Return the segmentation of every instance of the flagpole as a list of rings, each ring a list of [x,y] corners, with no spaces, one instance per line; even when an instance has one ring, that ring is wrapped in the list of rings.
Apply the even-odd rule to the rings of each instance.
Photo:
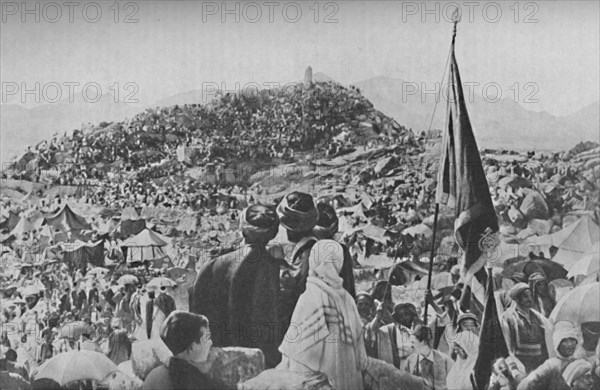
[[[428,275],[426,295],[431,291],[433,264],[435,253],[435,249],[437,226],[438,219],[439,213],[439,202],[436,202],[434,216],[431,249],[430,254]],[[457,24],[460,20],[460,14],[457,8],[453,13],[452,18],[454,22],[453,32],[450,55],[453,53],[457,29]],[[423,318],[423,323],[427,325],[428,310],[429,304],[426,299],[425,304]],[[431,130],[433,120],[433,116],[432,116],[429,128]],[[434,116],[435,114],[435,107],[434,109]]]

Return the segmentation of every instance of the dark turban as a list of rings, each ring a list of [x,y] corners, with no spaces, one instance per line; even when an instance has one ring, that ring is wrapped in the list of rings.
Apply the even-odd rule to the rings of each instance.
[[[310,232],[315,226],[319,218],[319,215],[316,204],[312,196],[308,194],[299,192],[292,192],[285,197],[277,207],[277,213],[279,216],[281,225],[289,231],[298,232]]]
[[[260,205],[253,205],[242,211],[240,221],[240,228],[247,243],[260,242],[265,243],[271,240],[277,235],[279,226],[279,219],[277,213],[272,209],[266,206]]]
[[[316,238],[321,239],[328,239],[332,238],[334,234],[338,231],[339,220],[333,207],[325,203],[318,203],[317,206],[319,217],[317,224],[313,229],[313,234]]]

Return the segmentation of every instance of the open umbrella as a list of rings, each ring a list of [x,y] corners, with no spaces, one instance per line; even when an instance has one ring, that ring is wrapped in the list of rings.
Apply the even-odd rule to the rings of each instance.
[[[527,277],[536,272],[542,272],[546,277],[548,282],[557,279],[566,279],[567,271],[561,265],[550,260],[541,259],[539,260],[530,260],[520,261],[505,267],[502,273],[503,277],[510,278],[516,272],[523,272]]]
[[[102,267],[96,267],[87,272],[87,275],[95,275],[98,277],[105,275],[110,271],[106,268]]]
[[[139,282],[137,277],[133,275],[129,274],[124,274],[126,275],[122,275],[118,280],[118,284],[123,285],[132,284],[136,284]]]
[[[598,298],[600,295],[600,283],[596,282],[578,286],[563,296],[556,305],[549,318],[554,323],[561,321],[570,321],[578,325],[585,322],[600,322],[600,307],[598,304]]]
[[[61,338],[78,339],[83,333],[88,334],[92,332],[94,327],[81,321],[77,321],[63,325],[60,330],[59,337]]]
[[[156,277],[149,282],[147,286],[149,288],[174,287],[178,286],[177,285],[177,283],[171,279],[164,277]]]
[[[103,353],[85,350],[80,351],[72,351],[61,353],[50,359],[40,366],[35,377],[36,380],[41,379],[50,379],[62,386],[80,380],[92,380],[100,382],[104,380],[112,373],[118,370],[118,367],[107,357]]]
[[[578,275],[584,275],[586,276],[598,272],[600,269],[600,242],[597,242],[589,251],[585,253],[583,257],[570,267],[569,270],[568,277],[572,277]]]
[[[600,256],[597,254],[585,255],[582,259],[581,259],[576,262],[569,270],[568,277],[573,277],[577,275],[582,275],[587,276],[596,273],[600,270]]]

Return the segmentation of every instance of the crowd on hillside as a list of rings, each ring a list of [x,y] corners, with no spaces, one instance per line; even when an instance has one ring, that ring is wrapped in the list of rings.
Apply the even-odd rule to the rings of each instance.
[[[253,204],[239,213],[239,233],[245,238],[240,246],[201,265],[189,295],[189,312],[173,299],[179,283],[148,264],[138,273],[115,268],[76,267],[56,260],[17,267],[15,273],[3,273],[1,333],[3,388],[59,388],[59,384],[40,379],[52,377],[44,363],[69,351],[94,351],[106,356],[116,367],[132,359],[132,343],[144,340],[161,340],[173,355],[171,363],[183,365],[175,380],[173,367],[159,365],[144,378],[143,388],[164,388],[176,383],[183,388],[195,388],[197,379],[221,388],[209,376],[188,363],[205,361],[211,346],[257,348],[263,352],[267,368],[260,380],[281,380],[277,372],[323,373],[337,389],[364,388],[364,373],[374,369],[373,359],[390,363],[387,369],[404,371],[403,385],[429,389],[468,389],[479,374],[474,368],[482,352],[479,346],[483,323],[481,314],[457,299],[465,287],[453,265],[449,293],[434,296],[430,290],[424,297],[433,313],[425,323],[421,321],[424,305],[392,298],[391,289],[383,279],[367,291],[357,291],[353,269],[355,265],[348,247],[334,240],[339,230],[339,219],[332,203],[318,202],[308,193],[289,192],[275,208]],[[495,287],[500,305],[497,313],[505,333],[506,352],[487,360],[485,383],[492,389],[514,389],[518,390],[567,389],[589,390],[598,385],[600,361],[600,324],[582,310],[581,317],[565,318],[551,282],[555,278],[541,265],[504,275],[507,282]],[[333,325],[341,342],[327,343],[329,333]],[[304,330],[299,339],[287,337],[293,326]],[[258,337],[247,337],[248,326],[258,327]],[[598,285],[594,281],[591,286],[576,284],[574,292]],[[571,303],[599,311],[584,301]],[[87,388],[93,384],[78,383]],[[62,384],[64,389],[74,384]]]

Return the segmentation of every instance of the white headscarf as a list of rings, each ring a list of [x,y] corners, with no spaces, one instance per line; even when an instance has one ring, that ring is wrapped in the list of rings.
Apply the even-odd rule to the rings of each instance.
[[[343,281],[339,274],[343,264],[343,247],[334,240],[321,240],[314,245],[309,256],[309,275],[307,279],[306,291],[300,297],[294,311],[288,333],[279,349],[285,357],[313,370],[325,373],[333,382],[335,387],[341,390],[363,388],[361,371],[366,365],[367,358],[364,343],[362,339],[362,326],[356,305],[352,297],[343,287]]]
[[[467,355],[467,359],[462,359],[459,355],[448,373],[446,380],[448,390],[461,390],[473,388],[470,379],[478,356],[479,346],[479,337],[470,331],[464,331],[457,334],[455,338],[454,343],[460,346],[464,350]]]

